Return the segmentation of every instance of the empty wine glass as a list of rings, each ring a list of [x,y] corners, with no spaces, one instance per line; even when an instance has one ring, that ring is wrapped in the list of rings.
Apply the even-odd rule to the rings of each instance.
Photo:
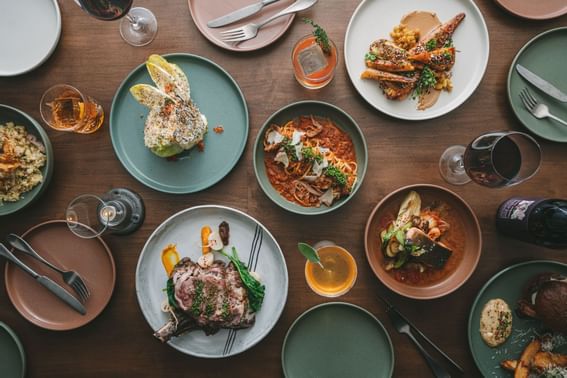
[[[141,198],[135,193],[127,189],[121,188],[115,188],[100,197],[92,194],[87,194],[81,195],[72,200],[67,207],[65,218],[69,229],[76,235],[83,238],[93,238],[101,235],[108,230],[113,233],[118,234],[128,234],[133,232],[139,228],[142,224],[144,219],[144,206]]]
[[[123,39],[132,46],[143,46],[148,44],[153,41],[157,33],[157,21],[155,16],[150,10],[140,7],[132,7],[133,0],[74,0],[82,9],[95,18],[105,21],[110,21],[122,18],[120,25],[120,32]]]
[[[449,183],[456,185],[464,185],[472,180],[481,185],[489,187],[504,187],[518,184],[534,176],[538,170],[541,162],[541,149],[536,140],[527,134],[513,131],[504,131],[485,133],[474,139],[467,147],[461,145],[449,146],[440,157],[439,166],[441,176]]]

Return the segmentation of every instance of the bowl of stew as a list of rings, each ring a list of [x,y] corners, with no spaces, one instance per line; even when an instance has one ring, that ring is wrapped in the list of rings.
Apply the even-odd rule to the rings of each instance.
[[[254,146],[253,158],[254,170],[260,187],[270,200],[287,211],[304,215],[315,215],[327,213],[337,209],[352,199],[361,186],[366,171],[368,159],[367,145],[361,130],[353,118],[340,108],[325,102],[308,100],[292,103],[278,110],[268,118],[260,130]]]
[[[403,296],[416,299],[431,299],[444,296],[456,290],[467,281],[476,268],[482,251],[482,234],[477,217],[468,204],[457,194],[441,186],[425,184],[417,184],[400,188],[387,195],[373,209],[367,221],[365,231],[365,248],[367,260],[375,275],[386,287]]]

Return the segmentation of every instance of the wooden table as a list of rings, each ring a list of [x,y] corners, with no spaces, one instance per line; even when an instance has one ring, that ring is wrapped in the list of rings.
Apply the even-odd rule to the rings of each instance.
[[[152,53],[188,52],[204,56],[222,65],[240,84],[249,105],[251,130],[246,150],[236,168],[217,185],[203,192],[189,195],[168,195],[146,188],[128,174],[116,158],[110,140],[107,121],[98,133],[85,136],[48,130],[55,152],[55,174],[48,189],[39,202],[18,214],[0,219],[0,238],[11,232],[20,233],[42,221],[62,218],[67,203],[78,194],[102,193],[115,186],[128,186],[142,195],[147,207],[146,222],[139,231],[128,237],[104,236],[115,257],[118,276],[113,297],[104,312],[90,324],[74,331],[56,332],[41,329],[24,320],[13,307],[0,280],[0,319],[15,329],[26,347],[29,377],[106,376],[277,377],[282,375],[280,353],[285,333],[295,318],[307,309],[327,300],[310,292],[303,275],[304,260],[295,248],[297,241],[334,240],[350,250],[357,260],[359,273],[356,285],[342,300],[365,307],[383,321],[393,341],[396,359],[395,377],[426,376],[427,366],[408,339],[394,331],[375,294],[388,291],[378,281],[366,262],[363,241],[364,225],[372,207],[389,192],[403,185],[421,183],[445,184],[437,172],[438,157],[448,145],[465,143],[485,130],[524,129],[511,112],[506,93],[506,77],[513,57],[526,41],[542,31],[564,25],[567,17],[541,22],[520,20],[503,11],[492,0],[477,0],[490,31],[491,51],[487,72],[477,91],[459,108],[439,119],[416,123],[395,120],[376,111],[359,96],[348,79],[342,55],[336,77],[329,86],[318,92],[309,92],[295,83],[290,62],[290,50],[299,37],[308,33],[310,28],[296,20],[288,32],[270,47],[251,53],[231,53],[213,45],[200,34],[192,21],[186,0],[136,0],[136,5],[150,7],[159,21],[159,35],[151,45],[141,48],[130,47],[121,40],[116,22],[102,22],[87,16],[71,1],[60,1],[63,29],[59,46],[51,58],[35,71],[16,78],[0,78],[0,102],[20,108],[39,120],[39,100],[44,90],[55,83],[71,83],[101,102],[108,116],[114,92],[125,76]],[[237,357],[218,360],[197,359],[180,353],[155,340],[137,304],[134,279],[137,260],[145,240],[158,225],[174,212],[200,204],[221,204],[241,209],[260,220],[274,235],[284,251],[289,272],[289,295],[283,315],[271,333],[258,345]],[[313,218],[291,214],[273,204],[257,185],[252,166],[252,147],[259,127],[272,112],[291,102],[304,99],[329,101],[350,113],[362,128],[369,146],[369,168],[361,190],[348,205],[330,214]],[[539,140],[543,149],[543,162],[540,172],[530,181],[513,188],[494,190],[471,184],[461,187],[451,187],[471,205],[480,220],[484,241],[483,254],[475,274],[458,291],[441,299],[422,301],[411,300],[389,293],[396,305],[425,333],[464,367],[467,376],[480,376],[468,348],[466,325],[472,301],[479,289],[492,275],[512,263],[533,259],[552,259],[567,262],[565,251],[549,250],[509,239],[496,233],[494,217],[497,206],[511,195],[525,195],[567,198],[567,149],[565,145]],[[325,0],[306,13],[326,28],[342,53],[346,27],[358,0]]]

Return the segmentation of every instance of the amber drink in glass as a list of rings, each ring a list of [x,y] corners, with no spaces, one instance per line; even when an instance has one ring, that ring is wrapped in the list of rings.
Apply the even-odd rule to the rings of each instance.
[[[311,34],[300,39],[296,44],[292,52],[292,61],[294,69],[294,73],[297,80],[300,84],[309,89],[318,89],[323,87],[330,83],[334,76],[336,67],[338,63],[338,56],[335,44],[329,39],[330,50],[329,54],[325,54],[313,35]]]
[[[310,288],[316,293],[322,296],[329,297],[337,297],[345,294],[351,289],[355,282],[357,277],[357,268],[355,260],[349,252],[343,248],[332,243],[326,242],[315,246],[320,259],[321,265],[307,261],[305,268],[305,277]]]

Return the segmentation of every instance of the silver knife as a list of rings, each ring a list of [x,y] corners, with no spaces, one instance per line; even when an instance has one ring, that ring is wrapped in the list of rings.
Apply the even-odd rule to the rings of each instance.
[[[527,69],[519,64],[516,64],[516,69],[519,74],[529,82],[545,93],[553,97],[562,102],[567,102],[567,95],[551,84],[537,75]]]
[[[7,249],[4,245],[0,243],[0,256],[2,256],[29,274],[38,282],[49,290],[68,305],[81,314],[86,315],[86,308],[70,293],[59,285],[47,277],[40,275],[26,265]]]
[[[244,18],[254,14],[258,12],[266,5],[267,5],[275,2],[279,0],[263,0],[259,2],[242,8],[210,21],[207,24],[208,27],[213,28],[224,26],[240,20]]]

